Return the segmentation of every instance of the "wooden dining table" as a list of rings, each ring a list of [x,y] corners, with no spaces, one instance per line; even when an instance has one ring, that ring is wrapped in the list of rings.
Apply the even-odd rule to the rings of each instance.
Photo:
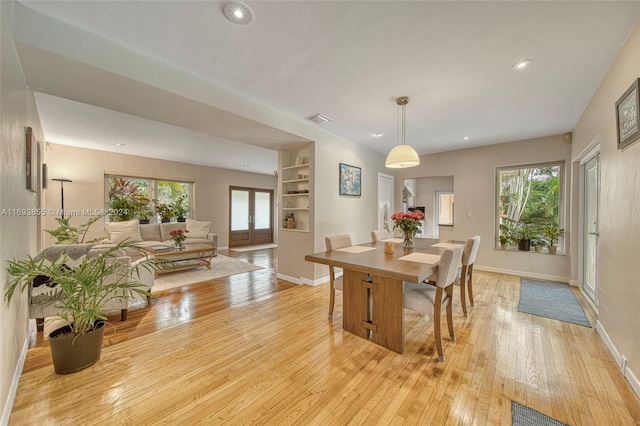
[[[414,238],[414,249],[404,251],[400,237],[338,249],[306,255],[305,260],[316,263],[343,268],[343,329],[363,338],[367,338],[380,345],[399,353],[404,353],[404,282],[420,283],[436,272],[440,256],[448,247],[461,248],[465,242],[460,241],[419,238]],[[385,241],[394,240],[394,253],[386,253],[384,249]]]

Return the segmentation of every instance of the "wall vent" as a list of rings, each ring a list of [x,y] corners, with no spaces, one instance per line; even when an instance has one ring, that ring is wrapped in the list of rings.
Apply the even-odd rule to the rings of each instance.
[[[331,121],[331,119],[323,115],[323,114],[318,113],[305,118],[317,124],[323,124],[327,123]]]

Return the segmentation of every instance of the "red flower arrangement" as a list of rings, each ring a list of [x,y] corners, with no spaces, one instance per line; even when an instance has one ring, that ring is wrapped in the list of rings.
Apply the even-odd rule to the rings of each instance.
[[[169,234],[176,245],[181,246],[186,239],[187,237],[186,233],[190,232],[189,231],[185,229],[186,230],[177,229],[179,230],[174,230],[169,232]]]
[[[421,210],[416,210],[411,212],[399,212],[392,215],[391,218],[394,222],[394,231],[397,227],[404,233],[404,242],[403,246],[410,249],[413,245],[412,238],[421,231],[421,225],[420,221],[425,219],[425,215]]]

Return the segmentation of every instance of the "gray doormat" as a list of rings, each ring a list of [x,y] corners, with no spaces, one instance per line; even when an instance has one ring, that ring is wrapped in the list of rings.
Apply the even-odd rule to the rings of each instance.
[[[521,278],[521,284],[520,301],[518,307],[518,311],[535,315],[567,322],[589,327],[591,326],[585,315],[584,311],[575,295],[568,285],[563,283],[543,281]]]
[[[512,400],[512,426],[568,426],[568,424],[561,422],[535,410],[520,404]]]

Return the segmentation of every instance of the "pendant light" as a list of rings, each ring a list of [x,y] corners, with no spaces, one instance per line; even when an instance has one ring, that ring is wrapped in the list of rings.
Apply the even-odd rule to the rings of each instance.
[[[406,144],[406,105],[410,101],[409,97],[404,96],[396,99],[396,102],[399,107],[398,132],[401,133],[398,138],[398,140],[403,142],[395,146],[389,153],[386,159],[385,166],[389,168],[406,168],[418,166],[420,164],[420,160],[418,154],[410,145]],[[400,121],[400,114],[401,116],[401,124]]]

